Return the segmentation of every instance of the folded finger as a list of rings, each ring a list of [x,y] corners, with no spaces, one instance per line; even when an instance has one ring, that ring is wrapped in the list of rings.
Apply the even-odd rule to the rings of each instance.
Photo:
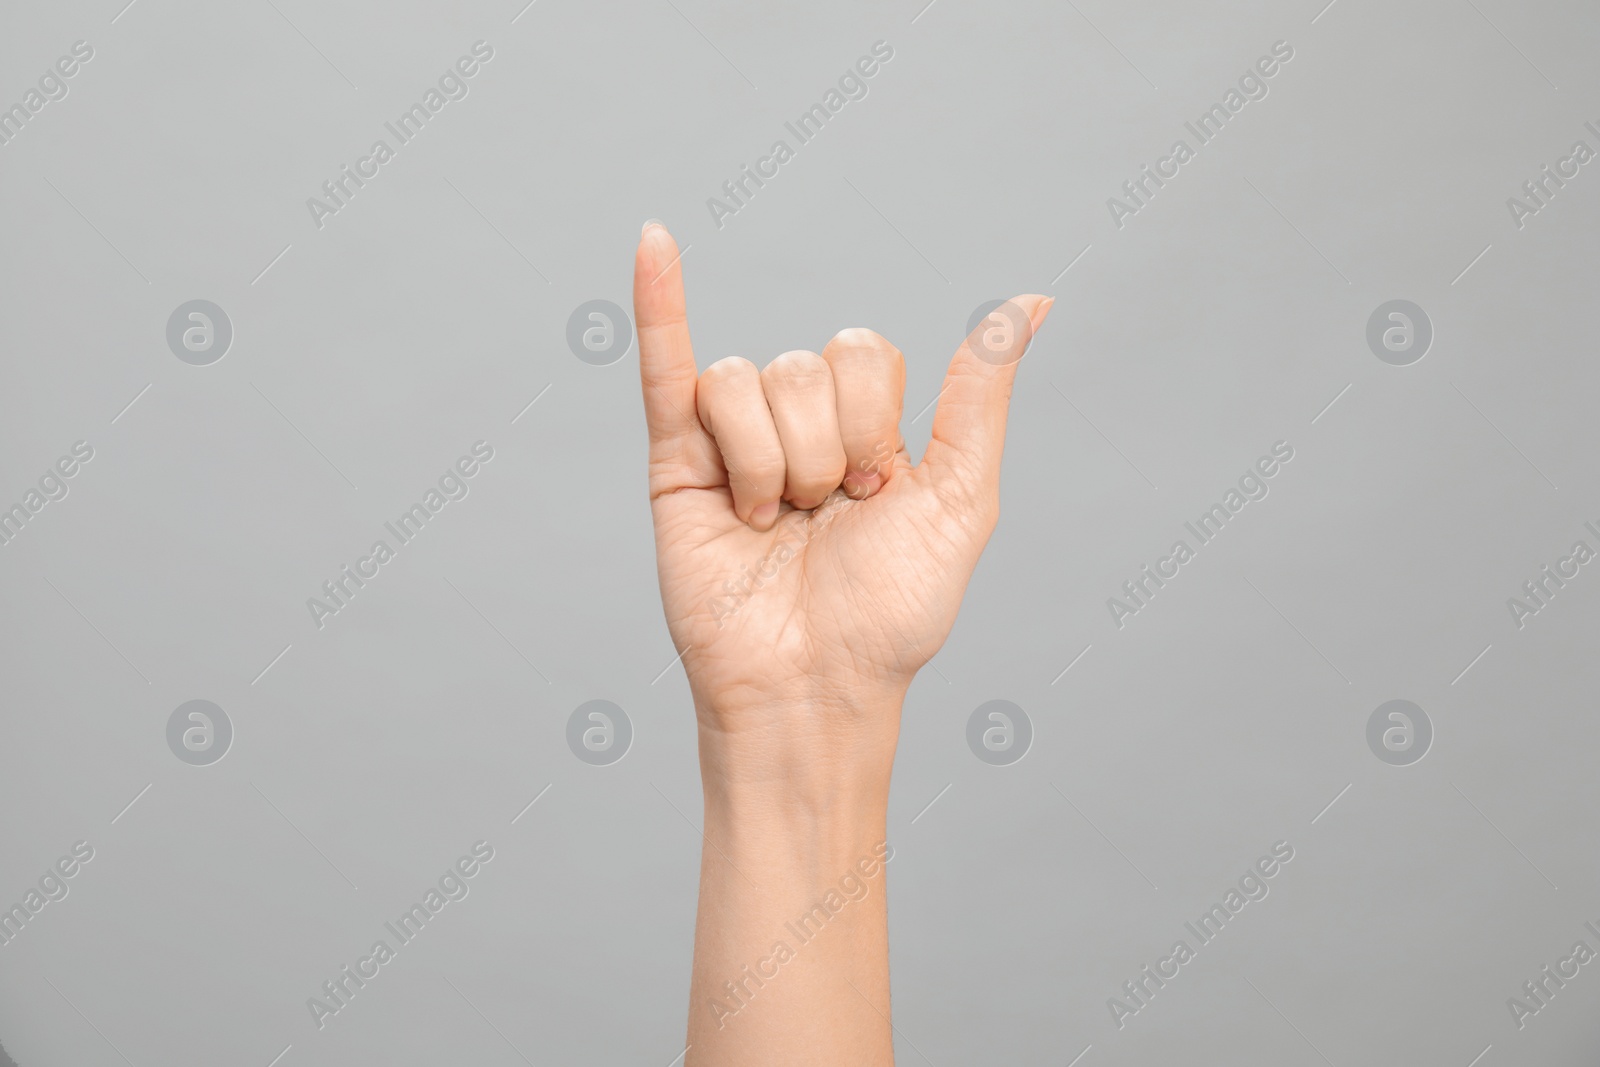
[[[822,357],[828,364],[833,377],[841,440],[848,464],[843,486],[850,496],[860,499],[875,494],[893,473],[895,456],[900,448],[899,422],[901,417],[905,377],[904,358],[897,348],[873,330],[855,328],[841,331],[823,348]]]
[[[731,356],[709,366],[700,378],[696,395],[699,420],[714,439],[726,466],[736,516],[760,531],[770,528],[775,520],[785,484],[786,467],[783,447],[763,390],[760,374],[749,360]]]
[[[795,351],[782,354],[760,372],[761,384],[783,448],[786,471],[785,497],[796,509],[811,509],[821,504],[844,479],[847,458],[841,439],[836,409],[835,388],[829,365],[822,357],[812,352]]]

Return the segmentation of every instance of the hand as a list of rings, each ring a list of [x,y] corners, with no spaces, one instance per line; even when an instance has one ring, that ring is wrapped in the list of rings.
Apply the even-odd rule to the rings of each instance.
[[[885,855],[889,780],[902,700],[913,676],[946,639],[971,571],[998,517],[998,477],[1014,367],[1052,303],[1043,296],[1021,296],[989,317],[952,359],[923,461],[913,468],[898,431],[904,384],[904,359],[888,341],[866,329],[843,330],[818,353],[786,352],[759,372],[747,359],[723,359],[699,375],[691,348],[677,246],[664,228],[651,222],[642,233],[636,258],[634,296],[650,451],[649,480],[660,580],[669,627],[685,664],[699,717],[705,822],[686,1067],[828,1063],[891,1064],[886,893],[882,874],[849,909],[813,911],[818,899],[871,855]],[[811,937],[792,926],[795,915],[819,915],[827,930]]]
[[[649,441],[649,479],[661,589],[670,631],[685,665],[704,733],[733,742],[749,739],[781,766],[860,744],[893,749],[899,703],[915,672],[939,650],[953,623],[967,581],[998,517],[998,485],[1007,412],[1016,365],[1054,301],[1039,295],[1020,296],[995,313],[960,347],[951,361],[923,461],[912,466],[899,433],[905,373],[901,352],[870,329],[844,329],[817,353],[788,351],[760,371],[748,360],[730,356],[698,374],[690,340],[677,244],[662,226],[650,222],[642,233],[635,264],[634,298]]]

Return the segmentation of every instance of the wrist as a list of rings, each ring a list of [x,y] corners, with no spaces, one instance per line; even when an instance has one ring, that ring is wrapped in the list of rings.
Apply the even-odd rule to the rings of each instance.
[[[808,821],[850,815],[868,816],[886,807],[904,692],[823,696],[816,699],[772,699],[734,707],[727,701],[697,703],[702,778],[708,812],[715,806],[748,818]]]

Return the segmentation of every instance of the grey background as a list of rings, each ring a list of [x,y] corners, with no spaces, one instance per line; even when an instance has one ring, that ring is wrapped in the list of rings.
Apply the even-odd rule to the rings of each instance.
[[[704,0],[364,3],[76,0],[0,12],[0,102],[9,107],[79,38],[96,56],[0,155],[0,497],[8,508],[79,438],[96,456],[0,555],[5,731],[0,760],[5,905],[81,838],[97,856],[0,956],[0,1039],[20,1064],[668,1063],[681,1052],[700,836],[693,714],[659,608],[645,495],[636,355],[591,367],[565,347],[568,313],[593,298],[628,304],[633,244],[645,218],[662,217],[682,244],[699,362],[822,346],[840,327],[872,326],[908,355],[907,442],[920,455],[945,362],[978,304],[1032,290],[1059,303],[1019,371],[999,524],[948,644],[910,691],[891,805],[891,916],[898,1059],[903,1063],[1581,1064],[1600,1050],[1600,973],[1591,965],[1519,1032],[1504,1002],[1600,921],[1594,650],[1600,581],[1589,566],[1520,631],[1504,603],[1600,519],[1593,406],[1600,164],[1591,164],[1519,232],[1504,201],[1600,121],[1600,16],[1577,0],[1231,3],[819,3],[773,7]],[[479,838],[497,849],[470,889],[319,1032],[304,1004]],[[480,438],[497,451],[470,487],[320,632],[304,604]],[[1232,924],[1120,1031],[1106,1003],[1278,839],[1297,856]],[[480,38],[495,59],[321,231],[304,204]],[[1104,603],[1280,439],[1296,458],[1122,630]],[[704,203],[881,38],[895,57],[738,215],[716,229]],[[1281,38],[1296,57],[1120,231],[1105,204]],[[1434,750],[1411,767],[1386,766],[1365,745],[1367,716],[1392,698],[1415,700],[1433,719]],[[586,766],[564,744],[566,718],[589,699],[613,700],[631,716],[634,748],[613,766]],[[1395,297],[1427,310],[1436,338],[1419,364],[1388,367],[1365,347],[1367,315]],[[220,363],[190,367],[165,347],[167,315],[197,297],[227,309],[236,337]],[[965,746],[967,716],[993,698],[1025,707],[1036,735],[1025,760],[989,767]],[[227,710],[236,738],[220,763],[186,766],[165,745],[167,716],[197,697]]]

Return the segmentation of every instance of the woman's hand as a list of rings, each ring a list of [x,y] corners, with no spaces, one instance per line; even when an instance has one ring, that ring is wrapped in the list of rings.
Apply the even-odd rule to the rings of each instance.
[[[802,763],[865,747],[873,757],[892,753],[899,701],[917,670],[938,651],[953,624],[968,578],[998,517],[998,484],[1008,405],[1016,365],[1053,301],[1040,295],[1019,296],[993,313],[954,354],[922,462],[912,466],[899,433],[905,375],[902,354],[870,329],[844,329],[817,353],[786,351],[762,369],[739,357],[724,358],[698,373],[690,340],[677,246],[665,228],[652,222],[643,231],[636,258],[634,295],[650,446],[649,479],[662,595],[671,634],[683,659],[704,732],[767,757],[770,772],[803,771]]]
[[[678,249],[663,226],[645,226],[636,256],[634,297],[650,448],[649,481],[661,587],[669,626],[685,665],[698,712],[705,818],[686,1066],[891,1064],[886,887],[888,789],[903,696],[913,676],[946,639],[974,564],[997,520],[1001,454],[1014,369],[1052,301],[1023,295],[991,314],[952,359],[923,462],[912,467],[899,435],[905,367],[899,350],[869,329],[844,330],[818,353],[785,352],[760,371],[746,359],[726,358],[699,374],[689,338]]]

